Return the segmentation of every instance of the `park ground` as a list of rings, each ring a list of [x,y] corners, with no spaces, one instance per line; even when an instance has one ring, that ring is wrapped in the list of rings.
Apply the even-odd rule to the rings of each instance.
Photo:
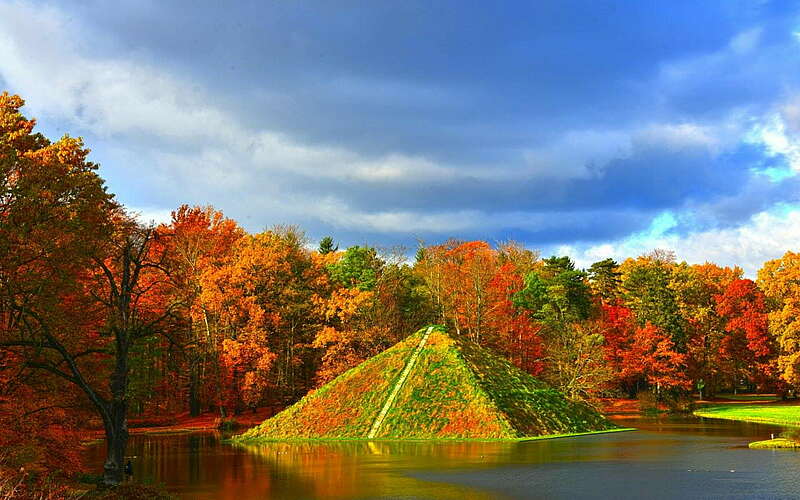
[[[744,421],[800,427],[800,403],[796,401],[781,401],[776,398],[753,395],[749,397],[739,397],[733,400],[709,402],[704,404],[694,411],[695,415],[702,417]]]

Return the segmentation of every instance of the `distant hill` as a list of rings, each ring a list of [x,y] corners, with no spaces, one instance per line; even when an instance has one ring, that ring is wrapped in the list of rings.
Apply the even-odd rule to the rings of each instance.
[[[570,434],[612,429],[616,427],[587,405],[568,401],[560,392],[519,369],[505,359],[462,338],[449,335],[443,327],[429,327],[418,332],[383,352],[369,359],[306,396],[297,403],[235,439],[239,441],[324,438],[425,439],[461,438],[482,439],[511,439],[556,434]]]

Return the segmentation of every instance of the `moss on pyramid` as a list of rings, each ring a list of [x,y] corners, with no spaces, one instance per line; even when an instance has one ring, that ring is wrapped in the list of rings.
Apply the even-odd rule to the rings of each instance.
[[[351,369],[317,390],[311,392],[294,405],[240,436],[236,440],[315,439],[366,438],[415,351],[419,351],[414,364],[398,389],[374,435],[374,439],[512,439],[557,434],[572,434],[612,429],[616,427],[587,405],[569,401],[558,391],[519,369],[505,359],[464,339],[452,337],[441,327],[434,327],[427,336],[424,347],[417,349],[427,330],[423,329],[387,350]]]

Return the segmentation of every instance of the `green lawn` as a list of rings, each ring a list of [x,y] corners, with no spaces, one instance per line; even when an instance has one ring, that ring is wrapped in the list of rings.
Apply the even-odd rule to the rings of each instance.
[[[749,443],[749,448],[754,449],[800,449],[800,442],[785,438],[780,437],[773,439]]]
[[[773,395],[745,394],[721,394],[716,397],[722,399],[740,401],[778,401],[779,399],[777,396]]]
[[[762,404],[740,404],[714,405],[702,408],[694,412],[695,415],[704,417],[746,421],[793,426],[800,426],[800,404],[783,404],[766,403]]]

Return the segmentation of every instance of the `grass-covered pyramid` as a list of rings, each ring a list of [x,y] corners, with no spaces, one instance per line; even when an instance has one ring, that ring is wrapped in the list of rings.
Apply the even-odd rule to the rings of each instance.
[[[239,436],[237,440],[260,440],[334,438],[413,439],[469,438],[476,439],[507,439],[608,430],[616,427],[589,406],[569,401],[558,391],[517,368],[503,358],[464,339],[452,337],[440,326],[420,331],[336,378],[277,415]]]

